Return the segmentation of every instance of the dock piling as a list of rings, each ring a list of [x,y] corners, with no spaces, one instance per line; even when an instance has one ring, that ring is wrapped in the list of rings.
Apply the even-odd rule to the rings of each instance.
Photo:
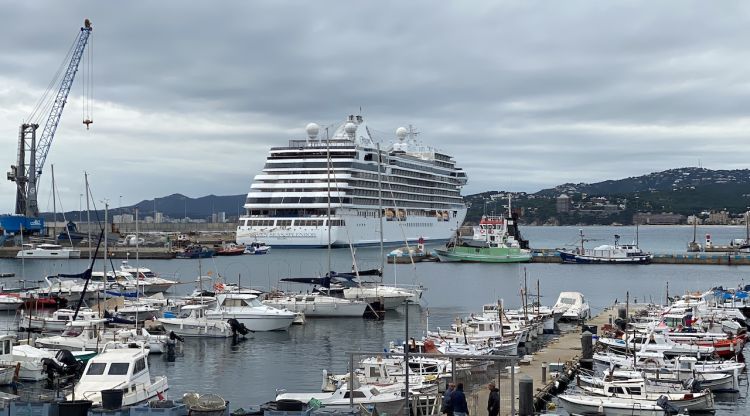
[[[533,400],[534,396],[533,385],[533,379],[526,375],[522,375],[519,379],[519,416],[530,416],[534,415],[534,411]]]
[[[541,369],[542,376],[541,377],[542,384],[546,384],[547,382],[547,373],[548,367],[546,362],[542,362]]]

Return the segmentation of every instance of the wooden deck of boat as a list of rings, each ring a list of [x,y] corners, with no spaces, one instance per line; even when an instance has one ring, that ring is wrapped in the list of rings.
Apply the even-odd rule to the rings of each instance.
[[[542,367],[544,363],[569,363],[573,366],[578,366],[582,351],[581,341],[582,327],[579,325],[568,331],[555,336],[547,345],[532,355],[531,363],[520,365],[514,377],[514,393],[515,411],[519,412],[519,381],[526,376],[532,379],[534,394],[538,394],[553,383],[548,370],[546,383],[542,381]],[[471,416],[487,416],[488,389],[486,383],[475,390],[466,394]],[[617,304],[603,310],[595,316],[585,322],[585,325],[597,326],[599,328],[610,321],[610,317],[616,320],[618,307],[624,307],[624,304]],[[510,380],[509,376],[503,376],[498,387],[500,391],[501,408],[500,415],[511,415],[510,386]],[[629,309],[631,313],[641,309],[646,305],[631,305]]]

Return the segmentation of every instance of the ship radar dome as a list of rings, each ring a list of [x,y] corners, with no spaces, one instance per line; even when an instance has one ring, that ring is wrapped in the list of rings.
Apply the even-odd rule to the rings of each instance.
[[[306,127],[306,131],[310,140],[315,140],[319,132],[319,125],[315,123],[308,123]]]
[[[352,122],[347,122],[345,125],[344,129],[346,133],[350,136],[353,136],[355,133],[357,129],[357,125]]]
[[[396,136],[397,136],[399,140],[404,140],[408,132],[406,128],[404,127],[398,127],[396,131]]]

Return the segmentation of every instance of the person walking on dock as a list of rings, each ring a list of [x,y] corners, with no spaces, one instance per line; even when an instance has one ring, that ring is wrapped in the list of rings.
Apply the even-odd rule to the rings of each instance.
[[[456,386],[452,383],[448,383],[442,399],[441,412],[442,414],[446,414],[448,416],[454,416],[453,408],[451,398]]]
[[[468,407],[465,395],[463,389],[464,388],[463,383],[458,383],[455,390],[451,396],[451,403],[453,407],[453,412],[454,416],[469,416]]]
[[[489,416],[498,416],[500,409],[500,402],[499,389],[497,389],[494,383],[489,383],[488,386],[489,394],[488,399],[488,403],[487,408]]]

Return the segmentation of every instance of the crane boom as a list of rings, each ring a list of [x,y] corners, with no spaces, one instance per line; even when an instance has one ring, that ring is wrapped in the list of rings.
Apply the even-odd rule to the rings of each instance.
[[[43,168],[71,88],[86,46],[92,30],[91,22],[86,19],[77,39],[70,59],[40,137],[37,140],[36,133],[39,125],[34,123],[26,123],[22,124],[19,135],[19,144],[17,165],[11,166],[11,170],[8,174],[8,179],[17,183],[16,204],[15,213],[29,217],[35,217],[39,215],[37,196],[38,186],[38,180]],[[29,152],[28,167],[26,163],[26,152]]]

